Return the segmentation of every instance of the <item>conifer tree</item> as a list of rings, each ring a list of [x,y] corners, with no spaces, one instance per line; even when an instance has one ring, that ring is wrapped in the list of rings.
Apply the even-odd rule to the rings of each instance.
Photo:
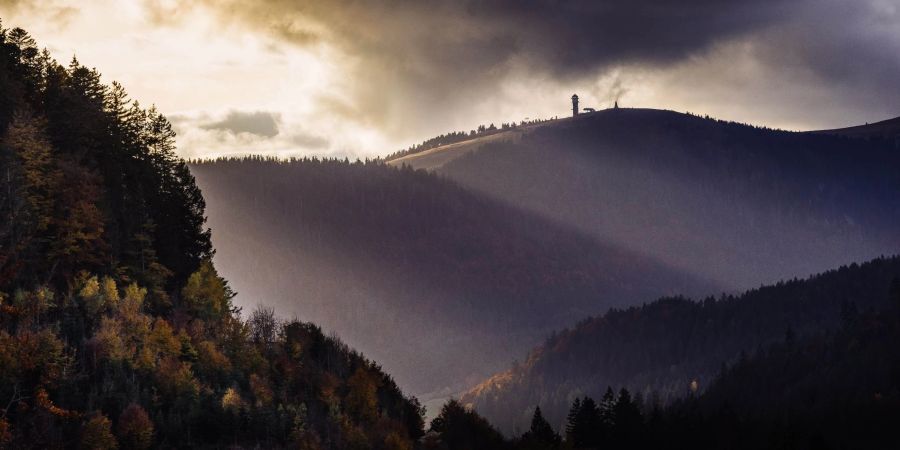
[[[612,429],[612,441],[619,445],[626,445],[634,442],[638,438],[638,434],[643,424],[643,418],[639,409],[633,400],[628,390],[623,387],[619,392],[618,397],[613,407],[614,421],[614,426]]]
[[[567,443],[575,448],[590,448],[600,445],[603,434],[603,426],[599,410],[596,403],[591,397],[585,396],[580,402],[576,401],[569,413],[569,420],[567,426],[567,435],[566,439]]]
[[[573,440],[575,431],[576,431],[577,421],[581,408],[581,398],[576,398],[571,406],[567,415],[566,422],[565,432],[567,441],[570,442]]]
[[[545,449],[555,449],[559,446],[561,439],[558,433],[555,432],[552,427],[543,416],[539,406],[535,408],[531,422],[530,428],[522,437],[521,441],[523,446],[528,449],[540,450]]]

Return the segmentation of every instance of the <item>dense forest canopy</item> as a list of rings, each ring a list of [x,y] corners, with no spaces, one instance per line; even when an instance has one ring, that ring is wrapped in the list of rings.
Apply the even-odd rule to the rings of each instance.
[[[600,399],[607,386],[624,387],[645,399],[653,399],[663,405],[679,400],[694,390],[705,391],[725,365],[733,365],[784,339],[821,343],[838,330],[866,314],[870,316],[897,307],[900,283],[900,257],[878,259],[859,265],[855,264],[802,280],[796,279],[748,291],[741,295],[725,295],[694,301],[683,298],[665,298],[637,307],[611,310],[603,315],[582,320],[575,327],[555,333],[531,352],[524,362],[485,381],[460,398],[508,433],[526,426],[534,405],[539,404],[550,422],[558,427],[563,422],[568,408],[574,398],[586,395]],[[736,400],[738,392],[730,392],[719,401]],[[869,368],[859,368],[859,376],[869,373]],[[876,363],[868,360],[861,363],[866,367]],[[753,395],[743,394],[746,401],[752,401]],[[761,401],[754,405],[758,409],[766,405]],[[847,379],[839,383],[852,384]]]
[[[896,270],[897,259],[876,261],[792,284],[819,284],[800,289],[812,300],[829,293],[819,288],[837,288],[839,293],[858,299],[853,288],[861,287],[885,301],[876,307],[862,310],[849,306],[843,309],[840,324],[831,329],[800,335],[789,330],[782,338],[743,354],[737,359],[721,366],[704,388],[696,380],[685,384],[683,396],[672,402],[663,402],[659,397],[610,386],[594,389],[594,394],[573,393],[563,407],[563,416],[553,424],[544,417],[546,397],[534,399],[521,429],[525,432],[516,432],[506,438],[480,414],[455,400],[446,404],[423,439],[426,448],[460,449],[477,448],[538,450],[601,449],[741,449],[782,448],[815,450],[851,448],[894,449],[898,441],[895,423],[900,414],[900,354],[895,343],[900,339],[900,275],[884,285],[884,269]],[[755,303],[754,292],[745,297],[726,300],[730,302]],[[762,289],[790,296],[782,285]],[[501,395],[496,399],[499,404],[514,398]],[[576,359],[586,354],[572,355]]]
[[[204,226],[205,202],[185,162],[176,156],[172,126],[154,107],[147,109],[130,100],[121,84],[101,84],[100,73],[73,59],[66,67],[55,62],[23,29],[0,29],[0,185],[0,437],[0,448],[148,448],[248,446],[257,447],[409,449],[422,433],[422,411],[416,399],[406,397],[380,367],[310,323],[278,320],[273,311],[261,307],[245,318],[232,303],[233,291],[213,266],[210,230]]]
[[[524,120],[518,123],[514,122],[504,123],[499,127],[492,123],[489,125],[480,125],[475,129],[469,131],[468,133],[464,131],[456,131],[443,134],[427,139],[421,143],[413,145],[406,149],[393,152],[382,159],[389,162],[437,148],[447,145],[463,142],[486,136],[509,131],[515,131],[523,127],[545,123],[552,119],[533,119],[531,120]]]
[[[0,227],[4,250],[0,262],[0,289],[40,283],[62,288],[81,270],[114,273],[146,286],[152,292],[152,304],[161,312],[170,307],[164,293],[185,281],[212,252],[209,231],[203,227],[204,201],[185,162],[175,156],[174,133],[169,122],[154,108],[145,109],[130,100],[121,84],[102,85],[99,72],[81,65],[74,57],[66,68],[52,60],[46,50],[39,51],[33,38],[21,29],[5,30],[0,115],[0,130],[5,131],[1,157],[5,168],[2,208],[7,219]]]

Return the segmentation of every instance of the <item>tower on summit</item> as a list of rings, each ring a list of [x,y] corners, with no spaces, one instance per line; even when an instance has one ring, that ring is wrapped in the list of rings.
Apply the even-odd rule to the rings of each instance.
[[[578,105],[579,99],[577,95],[578,94],[573,94],[572,98],[571,96],[572,101],[572,105],[573,117],[578,115],[579,111],[579,107]]]

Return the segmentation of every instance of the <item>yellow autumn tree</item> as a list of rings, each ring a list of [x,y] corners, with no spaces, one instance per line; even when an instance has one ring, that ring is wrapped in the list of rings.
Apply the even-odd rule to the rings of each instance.
[[[82,302],[84,308],[88,318],[93,319],[104,309],[105,303],[104,298],[101,294],[101,288],[99,280],[96,276],[82,276],[81,287],[78,292],[78,296]]]
[[[126,287],[122,298],[119,303],[117,312],[124,320],[133,320],[141,313],[145,297],[147,293],[146,289],[139,286],[136,283],[132,283]]]
[[[104,415],[99,413],[94,415],[83,425],[80,446],[81,449],[90,450],[110,450],[118,448],[118,443],[112,432],[112,428],[110,420]]]
[[[191,275],[182,291],[182,300],[185,307],[196,316],[205,319],[217,319],[227,315],[230,311],[231,299],[234,295],[227,283],[217,272],[210,260],[204,260],[196,272]]]
[[[378,407],[377,390],[379,386],[378,382],[363,366],[356,369],[347,382],[348,392],[345,402],[346,409],[352,416],[361,421],[370,423],[375,421],[378,416]]]
[[[234,414],[236,414],[246,407],[246,404],[238,391],[232,387],[229,387],[224,393],[221,401],[221,405],[224,410]]]
[[[176,357],[180,355],[181,349],[181,343],[174,333],[168,322],[164,319],[157,317],[153,322],[152,326],[139,355],[137,364],[139,368],[150,371],[155,369],[161,359],[167,357]]]
[[[223,375],[231,369],[231,362],[227,356],[218,349],[215,343],[209,340],[202,340],[196,347],[198,358],[197,364],[199,373],[210,375]]]
[[[125,408],[119,417],[116,431],[120,441],[124,448],[139,450],[143,450],[151,447],[153,442],[154,426],[146,411],[139,404],[133,403]]]
[[[100,324],[96,332],[91,339],[89,347],[93,350],[94,357],[98,359],[102,358],[115,362],[123,362],[130,359],[130,354],[123,339],[124,333],[122,323],[119,319],[113,317],[105,316],[101,318]]]
[[[112,308],[116,308],[120,299],[118,289],[115,280],[107,276],[103,278],[100,284],[100,294],[103,298],[105,304]]]

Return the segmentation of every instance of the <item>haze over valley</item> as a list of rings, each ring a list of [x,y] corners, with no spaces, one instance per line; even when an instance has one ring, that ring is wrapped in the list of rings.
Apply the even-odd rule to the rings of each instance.
[[[708,1],[419,1],[0,0],[0,449],[285,448],[351,450],[845,449],[895,449],[900,415],[900,115],[900,6],[893,0]]]
[[[197,163],[191,166],[206,197],[219,266],[238,293],[237,302],[264,298],[282,315],[310,318],[379,360],[418,395],[450,394],[518,358],[550,332],[607,309],[644,303],[664,295],[701,296],[736,292],[774,280],[802,277],[848,263],[871,259],[900,244],[894,224],[900,222],[897,166],[900,158],[891,142],[860,143],[835,135],[789,133],[715,121],[672,112],[620,108],[545,123],[527,132],[508,131],[515,139],[496,139],[459,151],[468,141],[427,150],[426,159],[449,150],[456,157],[433,169],[439,176],[409,170],[418,162],[416,153],[397,161],[360,163],[302,161],[240,160]]]

